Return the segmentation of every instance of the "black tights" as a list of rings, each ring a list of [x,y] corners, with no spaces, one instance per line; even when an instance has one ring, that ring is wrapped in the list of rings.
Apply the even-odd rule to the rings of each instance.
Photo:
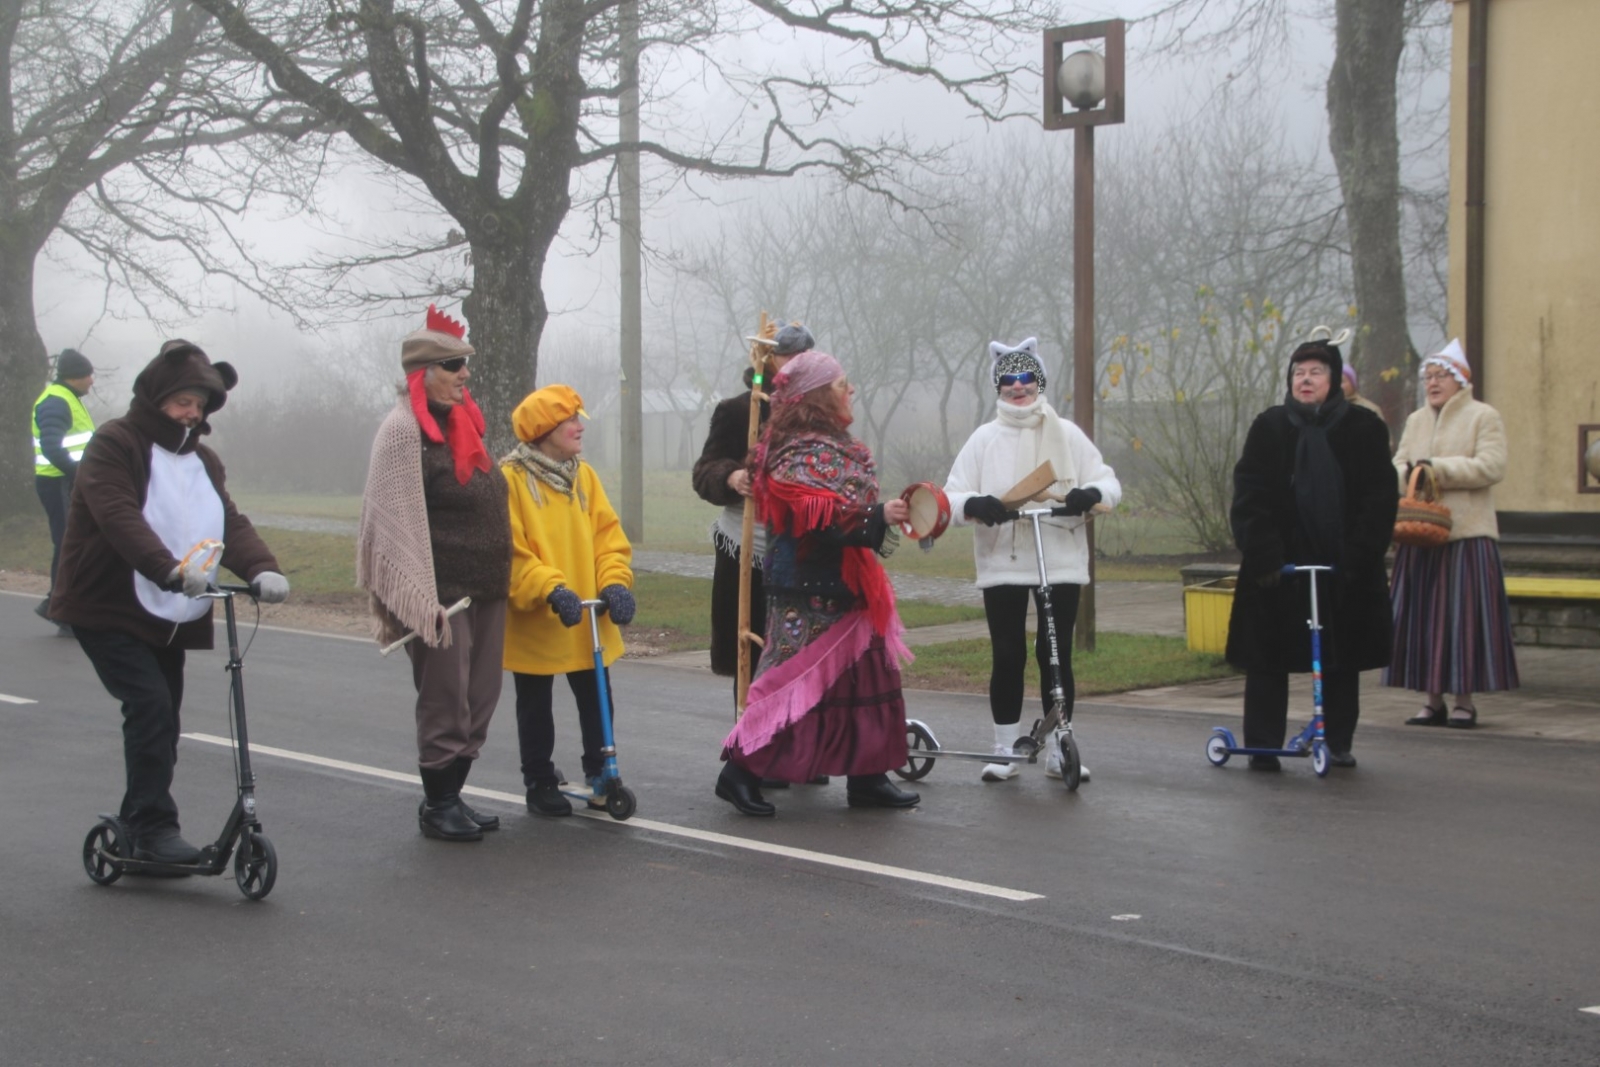
[[[1026,617],[1028,596],[1037,592],[1033,587],[1006,585],[983,589],[984,606],[992,645],[992,670],[989,689],[992,718],[996,725],[1011,725],[1020,721],[1024,695],[1027,654],[1026,643]],[[1070,718],[1075,698],[1075,685],[1071,661],[1072,636],[1082,587],[1075,584],[1051,585],[1052,612],[1055,619],[1062,685],[1065,694],[1064,715]],[[1042,704],[1047,715],[1050,704],[1048,681],[1049,645],[1041,609],[1041,617],[1035,641],[1035,655],[1043,681]]]
[[[553,714],[553,675],[514,674],[517,727],[523,777],[526,787],[556,781],[552,757],[555,741]],[[577,704],[583,748],[582,765],[585,779],[600,775],[604,760],[600,752],[604,744],[596,672],[591,669],[566,673],[566,677]],[[614,723],[615,703],[612,708]]]

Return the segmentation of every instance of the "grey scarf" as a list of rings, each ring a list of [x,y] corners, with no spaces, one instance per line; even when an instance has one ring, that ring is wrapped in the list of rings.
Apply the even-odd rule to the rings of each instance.
[[[537,483],[541,483],[578,502],[580,509],[587,511],[587,503],[581,492],[577,491],[576,484],[580,461],[576,456],[566,461],[559,461],[547,455],[528,442],[521,442],[501,459],[501,464],[513,464],[522,468],[528,477],[529,487],[536,501],[542,505],[543,501]]]

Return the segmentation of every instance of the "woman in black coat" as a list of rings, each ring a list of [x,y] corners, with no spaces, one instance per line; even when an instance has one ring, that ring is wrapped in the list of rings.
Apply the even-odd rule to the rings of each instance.
[[[1242,559],[1232,610],[1226,655],[1229,662],[1245,671],[1244,746],[1280,749],[1285,741],[1289,674],[1311,671],[1308,576],[1281,574],[1285,565],[1327,564],[1336,570],[1318,574],[1326,742],[1334,767],[1356,766],[1350,751],[1359,714],[1359,671],[1387,665],[1390,656],[1391,622],[1384,558],[1393,530],[1399,496],[1389,459],[1387,427],[1375,413],[1347,402],[1339,386],[1343,363],[1338,347],[1324,340],[1302,344],[1291,356],[1285,401],[1256,417],[1235,470],[1231,524]],[[1276,756],[1252,756],[1252,769],[1278,769]]]

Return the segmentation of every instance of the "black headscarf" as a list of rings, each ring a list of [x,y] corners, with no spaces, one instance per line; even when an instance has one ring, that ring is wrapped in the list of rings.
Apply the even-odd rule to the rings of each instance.
[[[1305,563],[1338,564],[1343,543],[1344,493],[1342,470],[1327,439],[1327,433],[1349,410],[1340,385],[1343,363],[1338,347],[1324,341],[1313,341],[1300,345],[1291,356],[1287,377],[1291,384],[1295,365],[1312,359],[1325,363],[1329,370],[1329,394],[1321,404],[1311,405],[1296,400],[1291,387],[1287,390],[1284,405],[1289,422],[1298,430],[1293,482],[1298,522],[1315,558]]]

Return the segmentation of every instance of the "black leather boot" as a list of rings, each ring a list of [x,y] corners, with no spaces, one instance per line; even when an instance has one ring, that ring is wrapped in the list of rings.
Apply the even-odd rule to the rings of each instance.
[[[453,766],[437,769],[419,768],[425,792],[425,799],[419,811],[419,827],[425,836],[451,841],[477,841],[482,839],[482,829],[463,812],[456,777],[456,770]]]
[[[498,816],[480,814],[468,804],[463,796],[460,800],[460,806],[465,815],[484,832],[491,832],[500,829],[500,820]],[[458,796],[471,770],[474,760],[459,756],[453,765],[456,776],[455,783]]]
[[[752,816],[769,817],[775,814],[775,807],[763,799],[760,790],[760,778],[729,760],[724,765],[716,783],[715,792],[718,797],[731,803],[740,813]]]

